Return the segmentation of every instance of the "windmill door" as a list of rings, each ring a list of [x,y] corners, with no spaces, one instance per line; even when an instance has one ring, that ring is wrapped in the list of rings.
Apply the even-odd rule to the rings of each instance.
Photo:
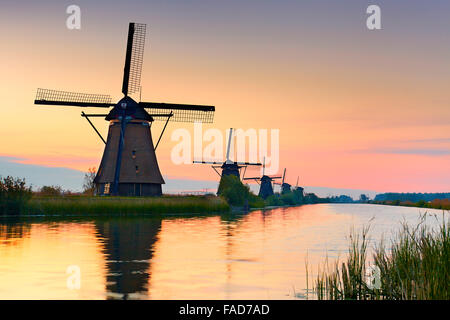
[[[141,184],[138,183],[134,185],[135,187],[135,196],[141,196]]]

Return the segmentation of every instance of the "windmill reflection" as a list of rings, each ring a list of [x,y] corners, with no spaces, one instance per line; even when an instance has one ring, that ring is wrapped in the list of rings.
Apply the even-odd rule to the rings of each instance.
[[[30,233],[31,228],[31,224],[21,222],[19,219],[11,219],[6,223],[0,223],[0,244],[9,245],[14,245],[21,241],[25,238],[28,238]]]
[[[150,262],[153,255],[153,249],[159,232],[161,227],[161,220],[157,219],[146,219],[121,218],[112,220],[96,222],[97,235],[104,246],[104,253],[106,257],[106,288],[108,299],[131,299],[148,298],[148,286],[150,279]]]

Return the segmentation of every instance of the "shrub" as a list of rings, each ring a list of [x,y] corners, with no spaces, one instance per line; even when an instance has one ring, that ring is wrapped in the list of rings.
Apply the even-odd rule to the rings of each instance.
[[[282,204],[289,205],[295,205],[296,203],[295,198],[293,192],[290,192],[280,195],[280,200],[284,203]]]
[[[226,175],[221,178],[218,190],[218,195],[223,196],[230,205],[237,206],[243,206],[249,198],[250,191],[248,186],[242,184],[239,178],[234,175]]]
[[[292,193],[293,193],[295,203],[298,204],[303,204],[304,202],[304,198],[303,189],[301,188],[296,188],[298,189],[294,189]]]
[[[267,206],[279,206],[283,205],[283,203],[280,199],[279,195],[277,193],[266,198],[265,202]]]
[[[60,186],[45,186],[41,187],[38,193],[42,196],[61,196],[63,193],[62,187]]]
[[[423,200],[421,200],[417,202],[417,205],[420,207],[425,207],[427,203]]]
[[[21,213],[32,195],[31,188],[26,186],[25,179],[15,178],[8,176],[5,178],[0,178],[0,214],[17,215]]]
[[[223,196],[229,205],[236,206],[247,206],[255,208],[261,208],[265,206],[264,200],[258,196],[252,193],[248,185],[244,185],[239,178],[233,175],[222,176],[219,186],[218,191],[218,195]]]
[[[261,208],[265,207],[265,200],[260,197],[250,192],[248,202],[250,207],[255,208]]]

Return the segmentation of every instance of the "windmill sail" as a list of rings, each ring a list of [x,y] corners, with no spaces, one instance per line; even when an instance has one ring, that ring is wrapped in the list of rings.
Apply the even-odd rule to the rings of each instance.
[[[111,98],[109,95],[101,94],[92,94],[75,92],[71,92],[55,90],[39,88],[38,87],[36,97],[34,103],[44,105],[58,105],[67,106],[90,107],[101,107],[108,108],[115,105],[115,104],[111,102]]]
[[[193,122],[212,123],[214,119],[215,106],[205,105],[176,104],[167,103],[140,102],[139,105],[144,108],[153,116],[154,120],[165,121],[167,120],[167,115],[173,114],[169,121],[180,122]]]
[[[136,92],[140,90],[141,75],[142,69],[144,49],[145,44],[146,26],[145,24],[135,23],[130,23],[129,26],[126,55],[124,70],[124,75],[123,79],[122,90],[125,96]]]

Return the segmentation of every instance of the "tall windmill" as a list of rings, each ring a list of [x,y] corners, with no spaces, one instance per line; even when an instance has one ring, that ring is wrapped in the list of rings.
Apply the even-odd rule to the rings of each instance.
[[[112,103],[110,95],[80,93],[43,89],[38,89],[35,104],[84,107],[113,108],[106,114],[82,114],[100,137],[105,144],[104,153],[95,180],[97,195],[149,196],[162,195],[161,185],[165,183],[159,168],[155,152],[169,120],[177,122],[199,122],[212,123],[215,110],[215,106],[160,103],[156,102],[137,102],[128,95],[140,91],[140,85],[146,30],[146,24],[130,23],[129,26],[122,89],[124,97],[116,103]],[[110,122],[106,142],[88,117],[105,117],[105,120]],[[150,127],[154,120],[166,121],[155,147],[153,143]]]
[[[255,180],[259,185],[260,183],[260,189],[258,195],[260,197],[264,199],[274,194],[272,182],[276,179],[280,179],[282,177],[278,176],[271,176],[265,175],[265,158],[264,156],[263,165],[263,172],[261,177],[242,178],[244,179],[242,180]]]
[[[206,164],[211,164],[216,173],[221,177],[229,175],[234,175],[240,178],[241,176],[241,169],[244,168],[244,171],[242,175],[244,177],[247,166],[260,166],[262,163],[238,162],[230,160],[230,153],[233,135],[233,128],[230,128],[229,133],[227,148],[225,161],[208,161],[194,160],[193,163]],[[221,173],[216,169],[222,169]]]
[[[285,182],[286,170],[286,168],[284,168],[283,177],[282,175],[282,180],[281,184],[276,182],[274,184],[280,185],[281,187],[281,194],[285,194],[291,192],[291,186],[290,184]]]

